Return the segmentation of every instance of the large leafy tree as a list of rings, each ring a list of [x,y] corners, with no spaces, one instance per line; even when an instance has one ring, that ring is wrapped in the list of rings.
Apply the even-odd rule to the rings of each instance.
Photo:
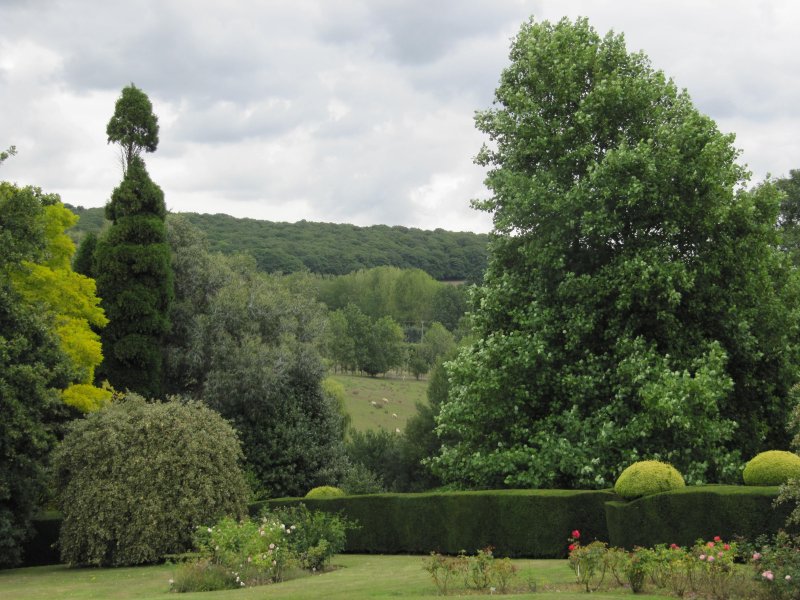
[[[35,188],[20,188],[2,181],[0,185],[0,416],[0,545],[0,565],[12,565],[21,559],[21,543],[30,533],[30,519],[39,508],[45,485],[45,461],[55,441],[57,425],[70,415],[59,394],[75,378],[74,365],[63,349],[56,332],[52,313],[26,300],[12,283],[12,277],[20,271],[24,261],[38,262],[45,260],[47,245],[43,195]]]
[[[167,343],[167,368],[170,391],[190,394],[221,413],[239,432],[248,471],[263,492],[272,496],[305,494],[312,486],[336,483],[345,466],[341,418],[336,400],[323,392],[324,370],[318,350],[324,325],[322,308],[310,295],[293,292],[282,278],[259,272],[252,258],[208,254],[201,236],[183,219],[176,217],[169,220],[175,278],[176,299],[172,311],[173,327]]]
[[[109,141],[119,141],[126,156],[126,167],[123,180],[113,193],[104,211],[112,225],[98,241],[95,252],[94,270],[97,275],[97,286],[109,323],[101,335],[105,354],[102,374],[119,390],[129,389],[150,397],[160,396],[162,371],[162,341],[169,328],[169,307],[172,296],[172,276],[165,224],[166,209],[162,189],[152,181],[136,148],[154,150],[158,138],[141,132],[151,130],[155,117],[151,119],[143,112],[150,104],[141,99],[142,91],[136,90],[137,103],[126,102],[130,89],[126,87],[109,124]]]
[[[748,456],[761,449],[786,446],[787,393],[798,377],[797,281],[777,246],[776,219],[780,195],[770,183],[745,192],[746,170],[737,164],[732,135],[726,135],[641,54],[627,53],[622,35],[599,36],[585,20],[555,23],[527,21],[511,45],[510,64],[503,72],[492,109],[477,113],[476,124],[492,141],[480,151],[476,162],[489,168],[486,182],[493,196],[477,206],[493,214],[494,227],[485,284],[476,297],[474,320],[479,340],[450,363],[451,391],[439,417],[439,432],[448,439],[435,465],[447,480],[473,486],[607,486],[629,462],[641,457],[670,460],[692,481],[735,479],[740,453]]]
[[[75,373],[74,381],[62,393],[63,400],[68,404],[84,412],[96,410],[111,399],[111,391],[93,386],[95,370],[103,358],[99,335],[91,328],[102,329],[108,322],[99,305],[100,301],[95,292],[95,280],[72,270],[70,261],[76,247],[65,231],[77,221],[77,217],[63,206],[56,194],[42,195],[37,192],[36,196],[43,203],[41,214],[45,245],[41,256],[35,260],[24,260],[11,273],[12,283],[25,301],[50,314],[62,349],[71,360]]]

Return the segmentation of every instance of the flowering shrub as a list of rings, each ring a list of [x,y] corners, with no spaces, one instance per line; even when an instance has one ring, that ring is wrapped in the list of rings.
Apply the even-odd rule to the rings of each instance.
[[[439,594],[444,595],[448,593],[449,584],[452,578],[462,571],[459,560],[452,557],[447,557],[435,552],[431,552],[430,556],[423,561],[423,569],[430,574],[438,590]]]
[[[737,556],[737,544],[733,542],[729,543],[722,540],[720,536],[716,536],[710,541],[698,540],[691,551],[699,564],[696,587],[702,589],[709,597],[719,600],[730,598],[735,590],[743,584],[741,572],[735,568],[734,561]]]
[[[464,588],[494,592],[499,589],[501,593],[506,593],[517,570],[510,560],[506,558],[499,560],[495,558],[491,547],[478,550],[475,556],[468,556],[463,551],[456,557],[449,557],[433,552],[424,560],[423,567],[431,576],[440,594],[446,595],[452,580],[460,574],[463,578]]]
[[[569,542],[569,565],[575,574],[576,582],[585,587],[586,592],[598,590],[603,581],[608,567],[607,556],[607,544],[596,540],[585,546],[580,545],[580,530],[573,530]]]
[[[260,519],[239,521],[229,518],[222,519],[214,526],[197,526],[194,537],[195,546],[201,557],[197,560],[179,565],[172,583],[173,591],[201,591],[234,587],[245,587],[283,581],[292,570],[303,568],[315,571],[324,567],[333,554],[343,549],[346,529],[353,525],[336,515],[308,511],[304,505],[277,512],[265,512]]]
[[[342,551],[345,546],[347,530],[355,528],[355,524],[340,516],[320,511],[311,511],[302,503],[298,505],[275,510],[273,514],[293,532],[288,538],[289,548],[298,558],[302,567],[309,570],[315,571],[323,569],[328,563],[333,555]]]
[[[749,557],[749,561],[753,568],[755,578],[759,583],[759,587],[766,598],[778,600],[800,599],[800,539],[793,538],[784,532],[779,532],[774,538],[762,537],[757,540],[753,552]]]
[[[646,549],[640,548],[636,548],[629,556],[624,568],[626,579],[633,593],[641,593],[644,589],[646,579],[649,573],[650,561]]]
[[[238,521],[228,518],[223,519],[215,527],[198,527],[195,539],[196,547],[200,553],[211,558],[213,564],[221,565],[236,573],[237,580],[242,586],[259,585],[282,580],[286,569],[297,564],[296,556],[290,550],[288,539],[293,530],[273,517],[264,516],[260,522],[249,520]]]

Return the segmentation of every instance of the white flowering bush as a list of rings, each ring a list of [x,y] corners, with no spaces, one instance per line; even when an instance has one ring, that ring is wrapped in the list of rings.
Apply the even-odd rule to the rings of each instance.
[[[258,519],[237,520],[225,517],[215,525],[197,527],[194,536],[198,559],[178,565],[174,578],[170,582],[172,591],[189,592],[252,586],[280,582],[305,569],[313,572],[323,570],[333,554],[344,549],[345,530],[353,525],[337,515],[308,510],[302,505],[281,511],[266,512]]]
[[[212,563],[229,569],[236,581],[241,587],[282,581],[287,570],[299,564],[289,545],[289,537],[294,530],[271,516],[264,516],[260,521],[250,520],[237,521],[227,517],[212,527],[198,527],[195,536],[196,547],[203,556],[209,557]]]

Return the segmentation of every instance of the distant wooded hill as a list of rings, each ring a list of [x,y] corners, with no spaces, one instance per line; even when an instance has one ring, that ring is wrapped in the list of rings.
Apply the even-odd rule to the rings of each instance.
[[[360,227],[354,225],[310,222],[285,223],[233,217],[221,214],[179,213],[207,234],[210,250],[230,254],[244,252],[252,255],[263,271],[289,273],[304,270],[322,274],[340,275],[377,266],[391,266],[422,269],[438,280],[458,280],[479,281],[486,266],[488,235],[468,232],[452,232],[439,229],[431,231],[405,227],[380,225]],[[105,225],[103,208],[86,208],[65,205],[81,218],[71,232],[77,242],[88,232],[99,232]]]

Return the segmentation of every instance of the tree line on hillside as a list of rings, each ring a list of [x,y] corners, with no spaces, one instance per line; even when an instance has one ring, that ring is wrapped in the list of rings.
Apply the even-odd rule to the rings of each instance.
[[[245,253],[252,255],[261,271],[288,273],[304,271],[320,274],[339,275],[380,266],[423,270],[437,280],[478,282],[486,266],[487,235],[467,232],[453,232],[437,229],[432,231],[396,226],[377,225],[365,227],[343,224],[308,222],[286,223],[237,218],[221,214],[180,213],[191,223],[207,234],[210,251],[232,254]],[[86,208],[67,205],[81,220],[70,232],[77,244],[89,233],[98,234],[107,225],[102,208]]]

